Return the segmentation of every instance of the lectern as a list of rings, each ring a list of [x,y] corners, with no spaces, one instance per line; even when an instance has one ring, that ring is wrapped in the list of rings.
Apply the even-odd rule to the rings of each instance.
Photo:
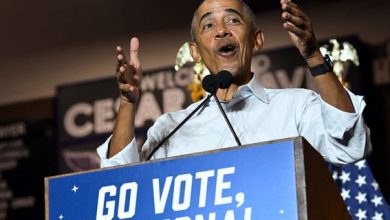
[[[108,219],[173,220],[274,220],[280,219],[289,220],[297,219],[302,220],[336,220],[351,219],[337,188],[322,157],[301,137],[229,148],[202,153],[109,168],[45,178],[46,219]]]

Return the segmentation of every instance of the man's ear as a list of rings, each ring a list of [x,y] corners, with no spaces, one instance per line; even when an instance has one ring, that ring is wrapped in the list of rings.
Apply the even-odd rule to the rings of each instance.
[[[258,28],[255,32],[255,37],[254,41],[255,39],[254,46],[254,52],[259,52],[262,48],[264,44],[264,36],[263,32],[259,29]]]
[[[190,53],[192,57],[196,63],[200,63],[202,60],[197,44],[194,42],[190,42],[189,45]]]

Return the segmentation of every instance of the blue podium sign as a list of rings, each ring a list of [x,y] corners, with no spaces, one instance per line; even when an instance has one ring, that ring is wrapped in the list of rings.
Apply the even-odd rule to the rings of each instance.
[[[117,167],[61,176],[46,178],[46,218],[51,219],[83,219],[121,219],[162,220],[225,220],[298,219],[297,195],[294,160],[294,138],[282,142],[263,144],[258,144],[205,153]]]

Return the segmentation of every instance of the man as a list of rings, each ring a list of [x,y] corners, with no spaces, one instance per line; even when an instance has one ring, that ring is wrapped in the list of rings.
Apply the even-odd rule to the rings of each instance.
[[[203,62],[212,73],[217,73],[222,70],[227,70],[233,74],[233,83],[228,89],[218,89],[216,95],[221,101],[242,144],[248,144],[296,136],[304,136],[326,160],[339,164],[349,163],[361,159],[368,150],[370,141],[366,131],[362,116],[365,104],[361,97],[355,95],[344,89],[325,61],[318,48],[310,20],[295,3],[285,0],[281,2],[283,27],[313,72],[317,72],[314,80],[320,95],[308,90],[298,89],[273,90],[263,88],[251,71],[252,52],[261,50],[264,42],[263,34],[256,26],[253,14],[248,6],[239,0],[204,0],[194,14],[191,31],[193,40],[190,45],[190,52],[196,62]],[[113,135],[98,150],[103,166],[110,166],[140,161],[201,102],[194,103],[184,110],[172,113],[167,113],[160,117],[148,131],[148,137],[141,151],[137,149],[134,136],[134,123],[136,104],[139,97],[140,85],[142,76],[138,53],[139,44],[138,39],[132,38],[130,44],[130,61],[126,60],[121,47],[117,48],[118,69],[116,74],[121,96],[121,100]],[[228,147],[237,145],[229,131],[214,100],[211,100],[156,152],[153,158],[168,157]]]

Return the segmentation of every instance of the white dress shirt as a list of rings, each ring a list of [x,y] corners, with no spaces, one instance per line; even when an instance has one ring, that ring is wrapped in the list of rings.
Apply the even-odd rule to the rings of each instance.
[[[302,136],[328,161],[337,164],[347,164],[361,159],[370,148],[370,142],[363,119],[362,114],[365,104],[363,97],[355,95],[348,91],[356,113],[349,113],[341,111],[323,101],[319,95],[313,91],[305,89],[265,89],[254,76],[249,83],[240,87],[231,101],[222,105],[238,137],[243,145],[291,137]],[[153,159],[182,155],[236,146],[238,146],[226,123],[213,97],[207,104],[203,107],[154,154]],[[148,153],[194,109],[202,102],[200,101],[192,104],[183,110],[164,114],[158,118],[152,127],[148,130],[147,139],[142,148],[143,155]],[[102,167],[112,166],[141,161],[134,138],[121,152],[110,158],[106,158],[111,137],[97,149],[100,158]]]

